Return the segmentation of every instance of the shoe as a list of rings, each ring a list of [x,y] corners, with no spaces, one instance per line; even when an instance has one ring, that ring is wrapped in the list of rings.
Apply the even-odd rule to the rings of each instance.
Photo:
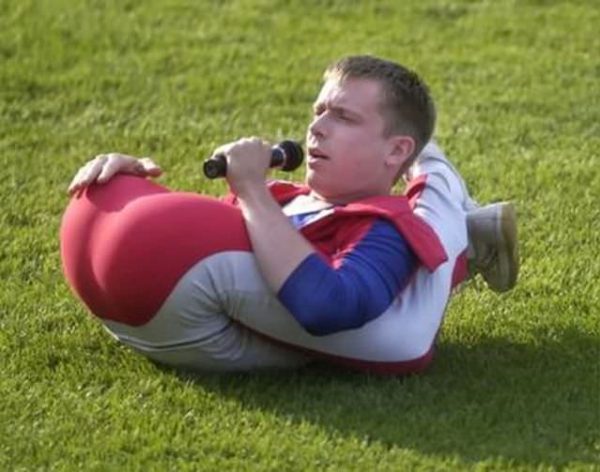
[[[482,275],[489,288],[497,292],[504,292],[513,288],[517,281],[519,269],[519,260],[517,230],[517,219],[514,205],[510,202],[500,202],[473,209],[467,213],[467,225],[469,244],[468,258],[470,267]]]

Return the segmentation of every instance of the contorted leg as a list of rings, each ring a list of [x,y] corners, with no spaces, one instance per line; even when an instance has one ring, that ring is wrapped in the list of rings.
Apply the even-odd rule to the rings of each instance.
[[[215,199],[189,193],[172,192],[148,180],[129,176],[117,176],[109,184],[91,186],[81,196],[72,199],[63,217],[61,229],[61,252],[65,276],[74,291],[115,337],[137,351],[159,362],[188,369],[222,371],[296,367],[305,364],[307,357],[290,349],[275,345],[236,322],[226,314],[228,294],[212,279],[195,277],[198,272],[205,273],[212,257],[228,259],[243,254],[252,257],[244,224],[239,209]],[[271,294],[262,292],[264,297],[273,298]]]

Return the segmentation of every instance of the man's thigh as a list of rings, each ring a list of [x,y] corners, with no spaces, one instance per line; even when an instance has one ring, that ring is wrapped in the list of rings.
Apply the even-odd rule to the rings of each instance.
[[[121,342],[147,357],[164,364],[187,369],[209,371],[240,371],[267,368],[294,368],[305,364],[308,360],[307,356],[292,349],[280,346],[268,340],[226,315],[228,292],[218,285],[217,280],[211,272],[209,257],[207,261],[199,262],[181,278],[156,315],[146,324],[139,326],[133,326],[109,320],[103,320],[108,331]],[[270,294],[261,293],[269,299]]]

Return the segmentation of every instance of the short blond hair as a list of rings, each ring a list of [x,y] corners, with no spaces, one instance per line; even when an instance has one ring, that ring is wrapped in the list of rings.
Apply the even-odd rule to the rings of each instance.
[[[368,55],[346,56],[329,66],[324,73],[324,80],[336,80],[341,82],[351,78],[375,80],[382,85],[381,112],[386,125],[384,131],[386,135],[405,133],[415,139],[415,148],[411,160],[415,158],[431,138],[435,127],[436,115],[435,107],[427,86],[416,73],[401,65],[394,62]]]

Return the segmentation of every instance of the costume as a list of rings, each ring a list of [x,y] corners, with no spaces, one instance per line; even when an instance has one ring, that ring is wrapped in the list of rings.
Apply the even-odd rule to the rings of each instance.
[[[278,294],[278,298],[309,333],[317,335],[332,334],[343,330],[359,328],[385,311],[396,296],[405,286],[418,264],[422,264],[432,270],[445,260],[446,256],[435,233],[419,218],[415,216],[405,196],[377,196],[341,206],[328,205],[323,211],[299,215],[308,220],[305,224],[296,224],[297,230],[316,248],[316,253],[304,260],[288,278]],[[268,184],[273,196],[287,212],[289,202],[295,203],[299,197],[308,195],[310,191],[308,187],[287,182],[276,181]],[[236,204],[236,197],[231,194],[225,201]]]
[[[308,333],[265,284],[256,265],[241,215],[232,198],[222,202],[193,194],[172,192],[144,179],[120,176],[105,187],[95,186],[87,190],[83,198],[73,200],[64,216],[61,231],[61,249],[65,274],[74,290],[117,338],[134,349],[157,361],[185,368],[228,370],[242,370],[260,367],[286,367],[300,365],[309,358],[318,357],[368,371],[393,374],[419,372],[431,361],[434,343],[453,284],[464,276],[464,253],[467,247],[464,200],[459,177],[434,145],[428,145],[415,171],[406,196],[374,198],[333,209],[331,214],[302,226],[301,232],[333,266],[340,252],[349,251],[377,218],[389,221],[398,229],[420,262],[410,279],[383,312],[356,328],[318,336]],[[274,197],[282,203],[307,192],[306,188],[277,183],[272,188]]]

